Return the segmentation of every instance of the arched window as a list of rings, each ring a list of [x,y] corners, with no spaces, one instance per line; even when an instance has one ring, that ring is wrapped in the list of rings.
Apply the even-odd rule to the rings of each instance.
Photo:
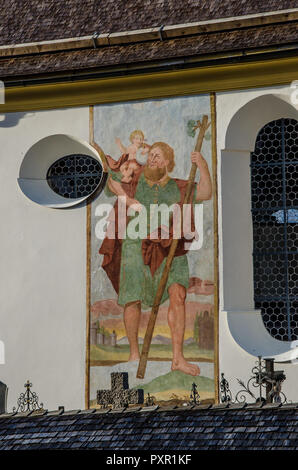
[[[298,339],[298,196],[298,122],[293,119],[280,119],[267,123],[260,131],[257,137],[254,151],[251,155],[251,190],[253,233],[254,302],[256,309],[260,309],[265,326],[271,335],[278,340],[291,341]]]

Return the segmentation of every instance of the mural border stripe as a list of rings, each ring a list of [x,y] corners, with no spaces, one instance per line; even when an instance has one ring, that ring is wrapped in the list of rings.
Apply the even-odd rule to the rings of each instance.
[[[210,96],[211,123],[211,130],[212,162],[213,190],[213,212],[214,234],[214,283],[215,287],[214,294],[214,372],[215,394],[215,402],[219,404],[219,267],[218,238],[218,198],[217,175],[217,145],[216,138],[217,140],[216,129],[216,93],[211,93]]]
[[[91,210],[92,198],[89,198],[86,202],[86,340],[85,363],[85,409],[89,409],[90,381],[90,319],[91,297]],[[94,141],[94,107],[90,105],[89,110],[89,143],[92,145]]]

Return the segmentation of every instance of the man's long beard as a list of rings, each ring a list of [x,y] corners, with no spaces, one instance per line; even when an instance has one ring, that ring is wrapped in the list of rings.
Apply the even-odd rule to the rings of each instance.
[[[157,167],[151,168],[147,165],[144,168],[144,174],[145,178],[152,182],[156,182],[162,179],[166,174],[166,167],[160,168]]]

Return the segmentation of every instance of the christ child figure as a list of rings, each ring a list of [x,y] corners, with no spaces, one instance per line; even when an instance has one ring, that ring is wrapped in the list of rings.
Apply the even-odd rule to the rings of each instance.
[[[126,148],[121,142],[120,138],[116,138],[115,140],[120,149],[122,154],[118,160],[114,159],[110,155],[106,155],[106,160],[109,170],[109,177],[107,187],[107,191],[110,190],[118,196],[122,196],[126,198],[127,207],[133,205],[140,211],[140,206],[131,195],[134,191],[134,183],[137,183],[138,176],[143,169],[143,165],[136,160],[136,156],[139,149],[143,149],[141,152],[143,156],[149,152],[150,146],[145,141],[144,133],[140,130],[134,130],[130,135],[129,139],[131,143]],[[97,149],[98,147],[96,143],[92,145]]]
[[[144,155],[149,151],[150,146],[145,142],[145,138],[144,133],[140,130],[134,130],[130,135],[129,139],[131,143],[126,148],[122,143],[120,138],[116,138],[115,141],[122,153],[122,155],[118,161],[119,165],[118,168],[122,176],[121,182],[125,183],[130,183],[135,172],[140,169],[140,165],[136,159],[137,151],[142,148],[141,154]]]

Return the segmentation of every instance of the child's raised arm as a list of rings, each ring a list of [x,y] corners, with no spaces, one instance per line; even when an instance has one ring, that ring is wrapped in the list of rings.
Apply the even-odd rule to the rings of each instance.
[[[118,146],[120,149],[122,153],[127,153],[127,148],[122,144],[121,139],[117,137],[115,140],[115,142]]]

